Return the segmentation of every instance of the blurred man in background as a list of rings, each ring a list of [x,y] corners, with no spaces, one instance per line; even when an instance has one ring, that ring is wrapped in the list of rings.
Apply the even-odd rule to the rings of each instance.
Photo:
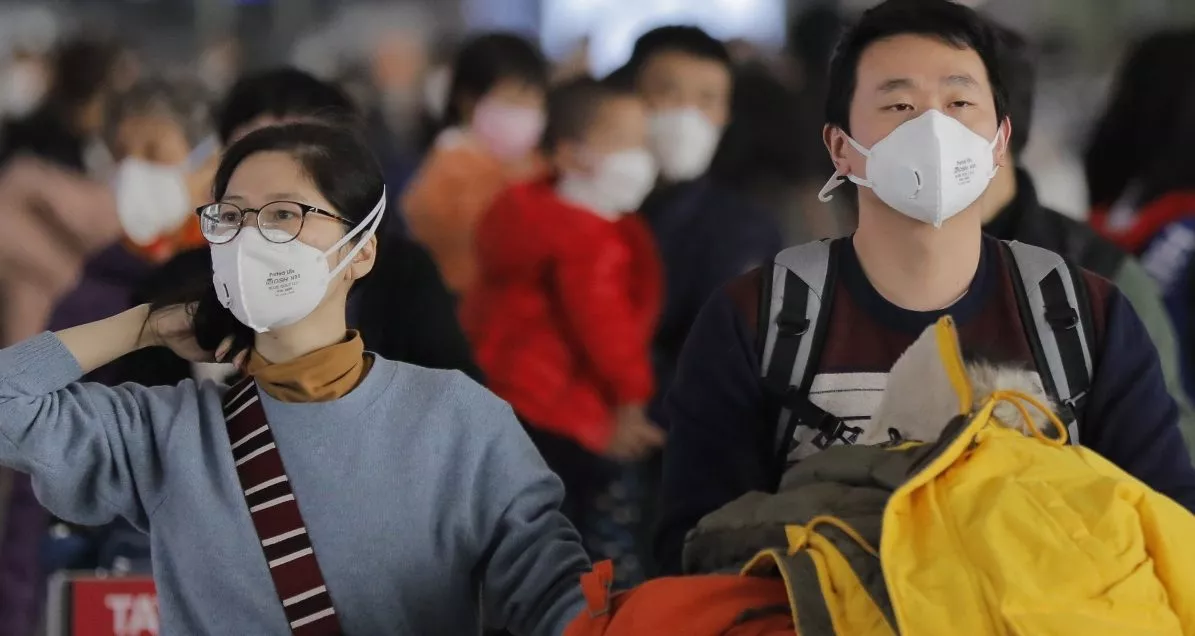
[[[743,195],[706,177],[724,131],[730,122],[734,74],[730,55],[724,44],[694,26],[667,26],[646,33],[636,43],[629,63],[616,73],[616,80],[632,82],[649,107],[649,141],[660,168],[661,179],[640,210],[656,236],[664,263],[666,299],[654,350],[660,397],[668,391],[682,344],[701,306],[718,287],[731,278],[767,260],[782,247],[776,220],[746,204]]]

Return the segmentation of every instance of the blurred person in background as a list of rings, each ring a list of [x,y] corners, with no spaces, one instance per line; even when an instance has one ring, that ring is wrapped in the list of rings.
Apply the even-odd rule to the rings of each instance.
[[[645,33],[636,43],[629,63],[616,73],[619,81],[631,81],[649,108],[649,142],[660,168],[659,182],[640,210],[656,237],[664,266],[666,299],[654,349],[659,396],[668,391],[681,347],[698,312],[711,293],[727,280],[767,260],[782,247],[776,219],[750,205],[743,193],[723,185],[707,175],[724,130],[730,122],[734,75],[730,56],[724,44],[693,26],[667,26]]]
[[[0,120],[23,119],[40,106],[51,84],[53,71],[50,57],[60,35],[61,27],[58,17],[49,9],[37,6],[0,9]]]
[[[577,526],[592,557],[617,561],[620,587],[633,585],[644,578],[635,543],[641,511],[637,492],[620,478],[617,463],[641,459],[664,442],[662,432],[647,418],[646,407],[655,390],[650,349],[662,301],[662,272],[651,231],[635,212],[655,183],[658,169],[647,147],[647,118],[644,104],[631,89],[580,77],[549,92],[547,126],[541,148],[552,167],[551,177],[513,186],[502,194],[482,219],[477,230],[479,280],[462,298],[461,318],[492,389],[515,408],[551,468],[564,479],[566,491],[565,512]]]
[[[511,184],[535,178],[543,173],[542,161],[535,150],[545,125],[544,103],[548,77],[547,63],[535,45],[517,35],[497,33],[478,36],[465,44],[454,61],[451,86],[440,133],[430,153],[403,195],[401,206],[411,235],[431,252],[450,290],[459,295],[467,291],[476,279],[475,226],[500,192]]]
[[[0,233],[0,341],[6,345],[45,329],[55,302],[73,288],[87,257],[118,241],[122,233],[110,187],[36,159],[17,157],[0,166],[0,222],[5,230]],[[40,621],[46,584],[39,553],[49,517],[36,500],[28,476],[5,468],[0,469],[0,594],[0,634],[20,636],[31,634]]]
[[[328,24],[301,39],[296,45],[292,55],[294,65],[324,80],[333,81],[350,95],[363,116],[372,146],[383,166],[391,192],[398,197],[419,165],[424,119],[423,81],[428,71],[431,40],[438,29],[425,7],[408,2],[351,5],[339,11]],[[405,231],[404,223],[392,221],[390,231]]]
[[[132,306],[132,294],[152,267],[170,258],[175,252],[204,245],[192,210],[207,198],[217,159],[213,151],[194,166],[187,164],[193,150],[210,137],[209,106],[204,92],[186,78],[147,78],[107,100],[104,123],[99,139],[109,149],[115,162],[109,181],[125,239],[89,261],[75,290],[60,301],[47,328],[60,329],[92,321]]]
[[[1100,232],[1137,257],[1162,289],[1164,303],[1177,329],[1183,384],[1189,397],[1195,395],[1195,184],[1195,162],[1189,158],[1195,143],[1195,28],[1154,34],[1136,45],[1121,68],[1112,95],[1087,148],[1085,162],[1092,211],[1091,222]]]
[[[749,62],[736,68],[731,112],[733,116],[710,167],[710,177],[742,194],[756,208],[773,211],[786,227],[786,235],[795,234],[805,240],[821,236],[802,217],[807,210],[825,210],[802,205],[798,195],[803,162],[801,140],[798,134],[798,96],[774,69],[760,62]]]
[[[792,112],[790,126],[783,134],[793,140],[793,159],[800,163],[795,167],[799,174],[794,179],[798,193],[795,204],[800,214],[785,216],[786,242],[790,244],[821,238],[842,236],[854,230],[857,225],[857,211],[848,197],[838,197],[828,204],[818,201],[817,194],[823,185],[826,163],[822,133],[824,122],[823,112],[828,82],[829,63],[835,46],[848,21],[836,2],[819,1],[803,7],[788,25],[787,51],[795,67],[797,100]]]
[[[127,239],[125,245],[151,263],[163,263],[178,252],[202,247],[204,243],[193,209],[209,196],[211,180],[218,164],[220,146],[214,132],[209,93],[198,81],[179,74],[145,78],[112,100],[104,141],[118,163],[112,182]]]
[[[1180,408],[1180,424],[1189,447],[1195,452],[1195,415],[1183,388],[1175,330],[1166,311],[1158,285],[1135,259],[1087,225],[1039,203],[1032,176],[1017,164],[1029,140],[1032,123],[1036,77],[1036,64],[1029,46],[1021,35],[1010,29],[993,24],[999,40],[997,56],[1009,98],[1008,113],[1013,126],[1009,144],[1009,169],[997,171],[987,192],[992,204],[985,209],[984,232],[1002,240],[1014,240],[1048,249],[1066,257],[1073,263],[1113,281],[1136,310],[1157,348],[1168,388]]]
[[[26,117],[8,122],[0,136],[0,164],[19,152],[32,154],[65,167],[100,176],[108,166],[100,153],[95,150],[105,127],[105,117],[109,101],[117,87],[124,52],[119,44],[108,40],[82,37],[65,42],[53,55],[50,88],[42,104]]]

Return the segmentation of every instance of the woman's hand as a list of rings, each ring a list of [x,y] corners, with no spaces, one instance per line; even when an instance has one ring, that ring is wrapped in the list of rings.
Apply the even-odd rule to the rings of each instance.
[[[159,346],[168,348],[181,358],[193,362],[222,362],[227,355],[232,344],[232,336],[224,340],[214,353],[200,347],[194,336],[193,324],[194,306],[180,304],[161,308],[149,314],[139,344],[139,348]],[[245,352],[242,352],[234,362],[240,367],[244,360]]]

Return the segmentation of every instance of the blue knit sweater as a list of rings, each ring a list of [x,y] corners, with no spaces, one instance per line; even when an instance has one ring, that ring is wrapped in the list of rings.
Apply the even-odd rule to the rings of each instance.
[[[348,635],[478,634],[483,617],[520,635],[559,634],[584,605],[577,582],[589,565],[573,529],[557,509],[564,495],[560,482],[546,467],[507,406],[460,373],[434,371],[378,359],[361,385],[344,398],[325,403],[285,404],[260,395],[342,625]],[[58,516],[82,524],[104,524],[121,515],[151,536],[163,634],[283,634],[289,631],[237,480],[221,408],[222,386],[189,382],[166,388],[77,384],[82,369],[57,337],[46,334],[0,352],[0,463],[31,473],[41,503]]]

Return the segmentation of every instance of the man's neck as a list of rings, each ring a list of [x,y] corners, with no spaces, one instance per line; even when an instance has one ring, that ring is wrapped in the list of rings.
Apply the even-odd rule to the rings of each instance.
[[[983,198],[985,202],[982,208],[982,223],[986,225],[996,217],[1013,202],[1018,192],[1016,168],[1009,166],[998,170],[996,174],[991,181]]]
[[[852,240],[861,265],[869,281],[879,294],[898,307],[914,311],[934,311],[949,307],[966,293],[978,269],[982,247],[982,232],[978,208],[984,199],[947,221],[939,228],[909,218],[890,208],[872,196],[861,193],[859,226]]]

